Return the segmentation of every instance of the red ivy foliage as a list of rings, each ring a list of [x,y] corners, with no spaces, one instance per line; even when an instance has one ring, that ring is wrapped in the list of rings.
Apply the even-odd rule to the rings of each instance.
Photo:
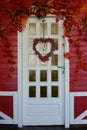
[[[24,0],[19,0],[15,1],[11,0],[4,0],[0,2],[0,14],[3,13],[5,14],[7,19],[8,19],[8,25],[3,24],[3,22],[1,18],[0,21],[0,44],[1,42],[0,47],[3,44],[4,47],[7,48],[7,53],[6,51],[5,56],[8,60],[8,56],[9,58],[8,63],[13,63],[13,58],[12,51],[10,48],[11,45],[10,44],[6,36],[12,32],[22,31],[24,28],[27,20],[30,15],[34,15],[38,17],[39,18],[45,17],[47,14],[51,14],[56,15],[56,22],[60,21],[58,20],[60,19],[64,20],[64,24],[63,22],[64,28],[64,36],[69,38],[68,39],[71,46],[72,44],[75,48],[75,53],[77,56],[78,62],[77,60],[75,71],[76,75],[81,69],[86,71],[87,69],[87,59],[86,54],[82,51],[80,46],[82,46],[80,43],[81,41],[86,43],[87,45],[87,0],[48,0],[38,0],[34,1],[31,6],[28,4],[27,5],[24,3],[30,3],[29,2],[28,0],[22,1]],[[70,58],[70,54],[68,53],[63,55],[65,55],[65,58]],[[78,35],[78,39],[77,37]]]

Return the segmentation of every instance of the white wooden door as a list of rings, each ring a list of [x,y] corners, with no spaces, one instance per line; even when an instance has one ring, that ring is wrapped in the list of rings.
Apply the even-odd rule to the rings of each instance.
[[[60,125],[64,124],[64,56],[63,58],[64,49],[62,35],[63,37],[63,31],[62,20],[60,20],[57,24],[55,21],[55,17],[48,17],[42,19],[39,19],[35,17],[30,17],[27,22],[26,27],[23,32],[23,125]],[[39,58],[35,53],[33,49],[33,42],[35,38],[38,38],[43,37],[43,29],[44,31],[44,37],[47,38],[53,38],[55,43],[54,48],[55,49],[54,54],[50,57],[48,61],[42,62]],[[43,50],[43,44],[41,43],[40,45],[40,42],[37,46],[37,50],[41,53],[48,53],[45,51],[49,52],[50,44],[46,44],[46,50]],[[43,19],[44,19],[44,30],[43,27]]]

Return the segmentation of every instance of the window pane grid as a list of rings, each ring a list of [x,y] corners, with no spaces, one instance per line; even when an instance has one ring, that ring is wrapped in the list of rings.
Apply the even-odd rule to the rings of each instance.
[[[40,60],[33,50],[33,39],[35,39],[35,37],[39,35],[43,35],[43,26],[42,28],[43,24],[41,23],[30,23],[29,26],[29,32],[30,36],[29,36],[28,53],[29,57],[28,60],[29,72],[30,70],[29,75],[29,85],[30,85],[29,94],[31,97],[40,98],[47,98],[47,97],[51,98],[58,97],[58,92],[57,94],[59,81],[58,69],[54,70],[56,69],[54,68],[58,66],[58,56],[59,52],[58,48],[59,50],[58,39],[58,24],[53,22],[54,23],[50,23],[50,28],[49,31],[51,32],[47,32],[48,28],[48,25],[49,23],[44,23],[44,28],[45,28],[44,30],[47,37],[47,35],[52,36],[54,36],[54,43],[55,41],[54,50],[55,50],[53,55],[49,58],[49,61],[43,62]],[[39,44],[38,44],[38,49],[39,49],[42,54],[43,52],[42,50],[43,46]],[[46,53],[50,50],[49,47],[50,49],[50,44],[47,44],[47,49],[45,53]],[[39,27],[40,33],[41,34],[37,34],[38,29]],[[33,94],[30,93],[31,91]],[[50,85],[51,82],[51,87]]]

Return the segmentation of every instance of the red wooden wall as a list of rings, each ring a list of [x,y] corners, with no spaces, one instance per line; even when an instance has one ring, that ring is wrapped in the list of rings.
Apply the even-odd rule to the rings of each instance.
[[[82,69],[78,72],[77,76],[78,80],[76,82],[75,81],[73,85],[72,82],[72,78],[73,80],[76,75],[76,73],[74,73],[77,61],[78,61],[77,55],[75,53],[75,46],[74,48],[71,44],[70,49],[71,58],[70,61],[70,82],[71,80],[70,85],[70,91],[73,92],[78,92],[82,91],[80,92],[84,91],[82,92],[87,91],[87,71]],[[80,41],[80,45],[81,47],[80,48],[85,54],[87,57],[87,43],[80,40],[79,43]]]
[[[12,53],[14,56],[14,60],[16,63],[12,65],[11,65],[7,62],[7,58],[5,58],[4,54],[5,56],[5,51],[7,51],[7,49],[3,47],[0,48],[1,51],[4,50],[4,52],[0,53],[0,91],[17,91],[17,35],[14,33],[12,34],[8,37],[9,39],[10,44],[11,42],[11,47],[10,47],[12,51]],[[10,69],[11,69],[14,68],[14,72],[10,71]]]
[[[4,55],[3,52],[1,53],[0,54],[0,91],[16,91],[17,89],[17,34],[15,33],[11,33],[9,37],[9,40],[11,44],[12,52],[15,57],[14,59],[16,62],[15,66],[14,64],[15,71],[11,73],[8,69],[10,68],[9,64],[7,62],[6,58],[2,56]],[[87,72],[82,70],[81,69],[78,75],[80,76],[78,78],[80,79],[78,80],[73,84],[70,82],[70,91],[72,92],[87,91],[87,82],[86,78],[87,76]],[[75,70],[75,66],[77,61],[77,58],[75,54],[75,48],[72,46],[70,46],[70,52],[71,56],[70,63],[70,78],[72,82],[72,78],[75,77],[75,73],[72,72]],[[14,2],[15,1],[10,2],[11,3],[10,6],[8,1],[11,1],[9,0],[5,0],[7,1],[6,4],[4,0],[0,2],[0,5],[3,7],[9,7],[14,6],[15,9]],[[22,1],[24,0],[18,0],[18,2],[22,2],[24,6],[28,6],[28,5],[30,6],[35,0],[30,1],[28,0]],[[6,21],[6,17],[4,13],[0,14],[0,19],[1,17],[0,21],[4,22],[8,22]],[[80,41],[82,45],[81,49],[87,54],[86,48],[86,44],[83,42],[82,44],[82,41]],[[3,48],[4,52],[7,51],[5,50],[7,49]],[[2,50],[0,46],[0,51],[2,51]]]
[[[11,33],[10,36],[8,36],[9,41],[11,45],[11,48],[10,46],[13,56],[14,54],[14,59],[13,59],[16,63],[16,64],[12,65],[12,66],[8,64],[7,59],[4,55],[5,55],[5,51],[7,51],[7,49],[3,47],[0,47],[0,91],[17,91],[18,87],[17,85],[17,33]],[[14,2],[16,1],[9,2],[12,4],[9,4],[8,0],[7,1],[6,3],[4,0],[0,2],[0,4],[1,6],[6,8],[10,7],[11,9],[15,9]],[[0,21],[1,21],[6,24],[8,23],[6,15],[3,13],[1,15],[1,11],[0,14]],[[20,0],[17,2],[22,2],[24,6],[28,5],[30,6],[34,0],[30,1],[28,0],[22,1],[24,0]],[[13,69],[11,67],[15,68],[14,72],[9,71],[9,69]],[[12,7],[10,6],[14,6],[12,8],[11,8]]]

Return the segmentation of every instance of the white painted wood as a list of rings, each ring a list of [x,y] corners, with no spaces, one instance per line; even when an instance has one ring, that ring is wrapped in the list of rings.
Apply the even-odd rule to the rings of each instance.
[[[13,119],[13,124],[17,124],[18,122],[18,116],[17,118],[18,112],[17,114],[18,110],[18,107],[17,109],[18,103],[17,101],[18,97],[17,98],[18,93],[16,92],[14,92],[13,95],[13,115],[14,121]]]
[[[69,103],[69,93],[70,83],[69,85],[70,79],[69,80],[70,77],[69,72],[70,74],[69,69],[69,59],[66,59],[65,57],[65,128],[69,128],[70,120],[69,115],[70,117],[69,112],[70,109],[69,106],[70,108]],[[68,40],[69,39],[65,38],[65,53],[68,52],[69,52],[69,45]]]
[[[26,121],[25,120],[28,113],[27,112],[27,108],[28,94],[28,76],[27,78],[28,74],[27,68],[28,62],[27,58],[28,60],[27,50],[28,48],[26,47],[29,47],[25,44],[28,44],[28,38],[27,40],[28,36],[27,30],[28,32],[27,27],[23,32],[23,125],[27,124],[26,123]]]
[[[70,94],[70,124],[74,124],[74,98],[72,93],[71,95],[72,92]]]
[[[6,91],[8,92],[2,91],[0,91],[0,96],[13,96],[13,92],[10,92]]]
[[[32,66],[28,68],[28,38],[39,38],[40,36],[38,32],[35,36],[30,36],[28,33],[28,28],[29,22],[34,23],[36,22],[37,25],[36,32],[39,31],[39,24],[41,21],[40,19],[34,18],[29,18],[28,22],[27,23],[26,27],[22,34],[23,34],[23,125],[54,125],[52,124],[60,125],[64,124],[64,80],[61,80],[64,78],[64,74],[62,69],[60,68],[56,68],[52,66],[51,65],[50,60],[52,59],[49,59],[48,66],[41,68],[39,65],[39,58],[37,58],[37,66],[38,64],[37,71],[37,81],[34,83],[37,85],[36,98],[29,98],[28,95],[28,86],[33,84],[28,81],[28,70],[31,69],[36,69]],[[51,93],[50,91],[50,87],[49,86],[48,92],[48,97],[46,98],[40,98],[40,94],[39,96],[40,91],[39,89],[41,85],[48,85],[50,86],[52,83],[50,78],[49,78],[51,74],[50,70],[58,70],[59,72],[59,82],[57,83],[55,82],[52,84],[59,85],[59,98],[52,98],[50,97]],[[51,38],[58,38],[59,44],[59,49],[58,53],[56,50],[54,53],[59,55],[59,66],[61,66],[62,68],[64,60],[62,60],[63,58],[62,41],[63,43],[62,36],[63,30],[61,29],[62,23],[62,21],[60,20],[58,28],[59,30],[59,35],[55,36],[56,35],[52,35]],[[43,69],[41,70],[47,70],[48,74],[48,82],[40,82],[39,79],[39,70]],[[51,22],[55,21],[55,18],[53,18],[49,17],[51,18],[46,18],[47,22],[48,26],[49,25],[47,30],[51,29],[49,27]],[[48,30],[48,36],[45,37],[50,37],[50,34]],[[50,110],[51,109],[53,110]]]
[[[22,53],[23,55],[23,49],[22,44],[23,46],[23,42],[22,39],[23,41],[22,33],[18,32],[18,100],[17,104],[18,102],[17,108],[18,106],[18,112],[17,110],[18,114],[16,115],[18,115],[17,119],[18,117],[18,127],[22,127],[23,123],[22,118],[23,120],[23,116],[22,112],[23,114],[23,108],[22,110],[23,106],[23,93],[22,95],[23,91],[23,80],[22,82],[23,78],[23,67],[22,66],[23,62],[23,58]]]

